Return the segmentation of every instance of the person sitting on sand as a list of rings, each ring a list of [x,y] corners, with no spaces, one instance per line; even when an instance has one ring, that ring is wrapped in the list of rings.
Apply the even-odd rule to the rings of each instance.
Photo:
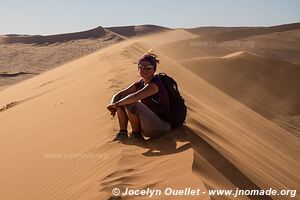
[[[127,88],[120,91],[113,95],[111,102],[107,107],[113,117],[117,113],[120,130],[117,134],[116,139],[120,140],[128,138],[128,133],[127,129],[128,121],[130,122],[132,129],[132,133],[130,134],[130,138],[143,139],[143,136],[150,137],[158,137],[171,129],[171,125],[169,107],[169,98],[167,90],[162,82],[155,74],[159,61],[156,55],[152,53],[148,53],[138,60],[138,70],[139,74],[142,79],[129,85]]]

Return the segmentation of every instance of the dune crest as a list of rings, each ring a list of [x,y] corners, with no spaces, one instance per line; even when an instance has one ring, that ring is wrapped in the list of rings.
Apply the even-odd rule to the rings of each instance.
[[[78,39],[94,38],[98,38],[104,36],[105,34],[105,30],[104,28],[99,26],[99,27],[90,30],[79,32],[73,33],[61,34],[46,36],[36,35],[38,36],[29,36],[9,35],[7,36],[2,39],[4,43],[8,44],[15,43],[26,43],[24,44],[33,43],[37,44],[50,43],[48,44],[59,42],[63,42]]]

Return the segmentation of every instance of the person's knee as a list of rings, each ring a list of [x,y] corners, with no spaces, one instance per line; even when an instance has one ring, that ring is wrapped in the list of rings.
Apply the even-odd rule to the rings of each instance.
[[[138,110],[138,104],[137,103],[133,103],[131,104],[125,105],[125,109],[127,113],[128,112],[131,114],[137,114]]]
[[[117,112],[125,112],[125,106],[120,106],[119,108],[118,106]]]

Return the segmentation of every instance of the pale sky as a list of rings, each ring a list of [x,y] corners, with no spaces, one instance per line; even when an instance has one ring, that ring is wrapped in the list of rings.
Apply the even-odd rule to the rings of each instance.
[[[205,26],[267,26],[298,22],[300,22],[300,0],[22,0],[0,0],[0,34],[43,34],[43,35],[64,33],[88,30],[100,26],[106,27],[111,26],[137,25],[144,24],[152,24],[174,28],[185,28]]]

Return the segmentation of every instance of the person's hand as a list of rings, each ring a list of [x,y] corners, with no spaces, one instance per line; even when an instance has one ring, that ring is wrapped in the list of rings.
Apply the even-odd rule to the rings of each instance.
[[[111,113],[112,116],[114,117],[116,113],[117,109],[117,106],[113,103],[112,103],[108,105],[107,108]]]

